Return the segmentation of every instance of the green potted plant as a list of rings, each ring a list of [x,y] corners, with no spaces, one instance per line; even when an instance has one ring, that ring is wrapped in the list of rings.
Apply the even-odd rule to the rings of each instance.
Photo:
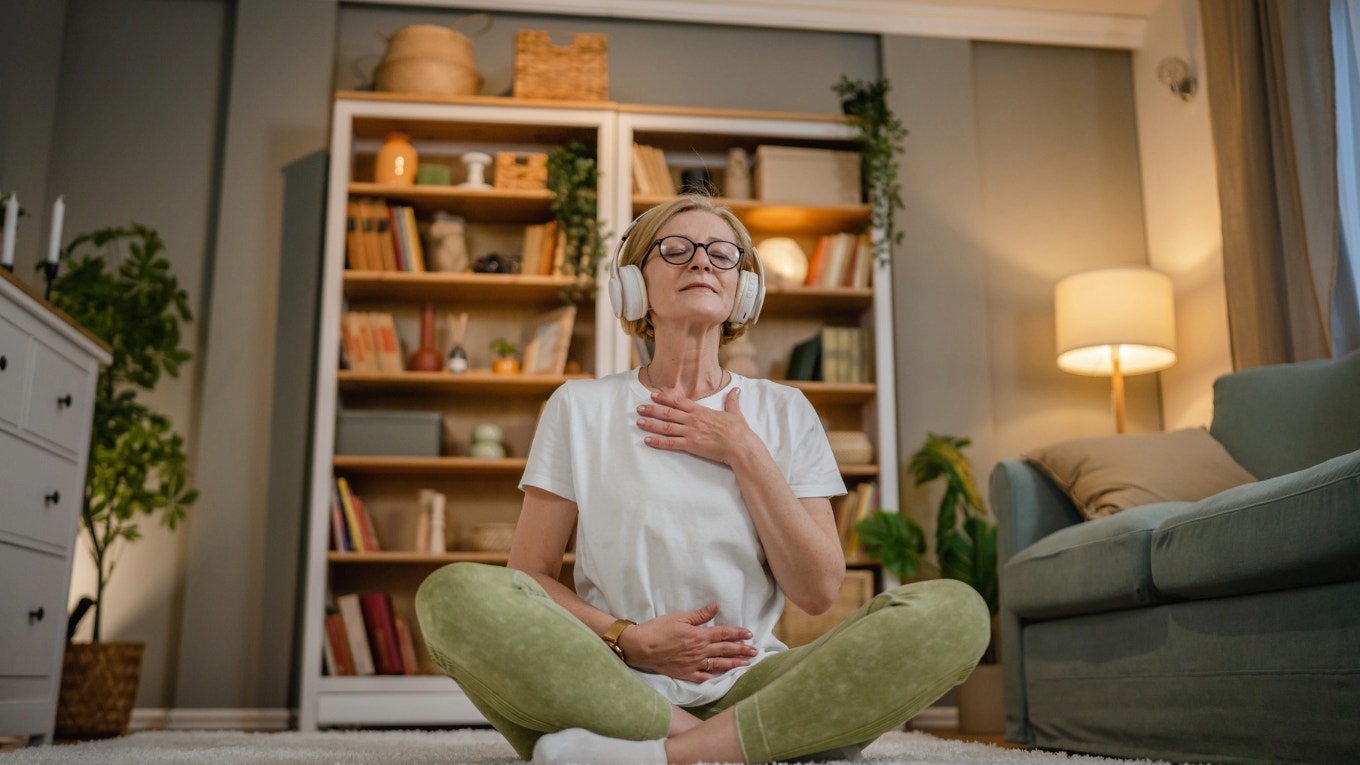
[[[604,253],[604,243],[598,226],[598,161],[593,148],[579,141],[571,141],[549,152],[547,163],[548,172],[547,185],[553,196],[551,205],[564,247],[563,274],[577,278],[564,292],[563,297],[566,303],[594,297],[596,268]]]
[[[992,617],[992,638],[977,670],[957,691],[961,730],[969,732],[996,732],[1004,728],[1004,710],[1002,706],[1002,676],[999,667],[997,617],[999,607],[997,541],[997,526],[989,517],[973,477],[971,462],[961,451],[972,443],[970,439],[929,433],[923,446],[911,456],[909,467],[917,487],[943,478],[944,486],[936,521],[935,549],[939,575],[966,583],[982,596]],[[915,577],[922,567],[926,536],[920,525],[905,515],[878,510],[856,527],[867,556],[881,562],[886,569],[903,580]]]
[[[152,517],[173,531],[199,494],[189,486],[186,445],[168,417],[139,400],[139,394],[154,389],[163,374],[175,377],[192,354],[181,346],[181,324],[192,320],[187,294],[172,273],[159,233],[135,222],[128,227],[106,228],[76,237],[62,252],[64,268],[52,284],[50,302],[112,348],[112,361],[100,371],[95,391],[93,422],[81,514],[81,530],[96,571],[91,643],[68,643],[57,722],[57,736],[69,738],[120,734],[125,728],[135,694],[143,644],[101,641],[106,589],[115,568],[120,547],[140,539],[139,520]],[[85,609],[77,609],[68,628],[68,638],[73,635]],[[121,667],[121,676],[99,672]]]
[[[875,240],[875,252],[880,262],[886,262],[891,255],[891,247],[902,242],[902,233],[895,225],[894,214],[904,208],[899,179],[899,156],[903,150],[902,143],[908,131],[887,104],[886,97],[891,83],[885,79],[871,81],[853,80],[843,74],[832,90],[842,98],[842,109],[856,129],[856,142],[862,156],[862,181],[865,199],[871,205],[871,226],[884,233]]]
[[[490,347],[496,357],[492,365],[492,372],[498,374],[517,374],[520,370],[520,363],[516,355],[518,351],[517,346],[502,337],[491,341]]]

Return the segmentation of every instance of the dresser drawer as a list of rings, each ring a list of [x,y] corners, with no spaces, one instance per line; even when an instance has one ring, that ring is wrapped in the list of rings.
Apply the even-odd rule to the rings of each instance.
[[[28,350],[31,340],[28,334],[0,316],[0,421],[17,426],[20,421],[25,388],[25,381],[28,364]]]
[[[0,657],[0,676],[50,676],[55,667],[53,651],[64,645],[65,609],[68,563],[65,558],[0,543],[0,582],[5,582],[0,597]]]
[[[39,341],[34,348],[34,376],[30,394],[25,425],[26,429],[58,445],[74,452],[80,447],[82,436],[91,421],[92,412],[90,372],[62,356]]]
[[[64,549],[71,547],[83,492],[83,476],[79,475],[76,462],[44,450],[6,433],[0,432],[0,453],[5,456],[0,462],[0,485],[3,489],[3,497],[0,501],[0,530],[31,539],[56,545]],[[9,579],[0,579],[7,588]]]

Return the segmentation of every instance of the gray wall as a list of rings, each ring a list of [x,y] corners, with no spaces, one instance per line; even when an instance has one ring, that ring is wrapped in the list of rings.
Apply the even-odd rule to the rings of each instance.
[[[26,0],[19,45],[0,49],[0,74],[23,70],[27,78],[0,80],[0,185],[44,205],[57,185],[68,192],[68,232],[134,217],[174,233],[171,249],[197,307],[195,364],[157,400],[192,437],[195,480],[204,495],[182,533],[152,536],[128,551],[115,584],[119,611],[108,636],[150,643],[139,707],[282,708],[290,703],[298,547],[310,378],[301,309],[313,297],[318,178],[313,157],[326,146],[331,90],[361,85],[354,63],[382,53],[381,33],[418,20],[450,23],[466,13],[261,0],[72,0],[63,16],[39,0]],[[897,255],[895,279],[900,421],[904,461],[929,429],[974,437],[977,474],[1027,443],[1015,431],[1072,436],[1105,431],[1107,381],[1064,376],[1053,364],[1050,281],[1067,268],[1141,259],[1141,219],[1127,54],[889,37],[502,14],[476,44],[487,93],[504,93],[511,79],[513,31],[520,27],[604,32],[610,36],[611,96],[622,101],[785,111],[834,112],[830,87],[842,72],[863,79],[881,70],[894,82],[894,105],[911,130],[904,164],[906,245]],[[1155,423],[1155,390],[1134,384],[1131,420],[1137,430]],[[21,236],[21,259],[36,260],[38,244]],[[61,87],[43,117],[42,86]],[[910,511],[929,517],[927,498],[911,498]]]

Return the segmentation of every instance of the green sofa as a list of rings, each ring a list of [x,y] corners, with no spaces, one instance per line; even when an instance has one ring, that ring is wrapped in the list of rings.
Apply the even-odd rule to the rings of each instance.
[[[999,526],[1002,653],[1006,684],[1007,740],[1043,748],[1184,762],[1241,763],[1360,763],[1360,352],[1342,358],[1249,369],[1223,376],[1214,385],[1213,439],[1257,480],[1193,501],[1155,502],[1087,521],[1069,496],[1030,460],[1003,460],[990,475],[990,495]]]

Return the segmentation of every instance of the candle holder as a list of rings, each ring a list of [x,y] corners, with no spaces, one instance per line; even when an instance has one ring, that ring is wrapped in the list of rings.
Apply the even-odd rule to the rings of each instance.
[[[45,278],[45,286],[44,299],[50,302],[52,285],[59,272],[59,262],[47,261],[43,261],[42,265]]]

